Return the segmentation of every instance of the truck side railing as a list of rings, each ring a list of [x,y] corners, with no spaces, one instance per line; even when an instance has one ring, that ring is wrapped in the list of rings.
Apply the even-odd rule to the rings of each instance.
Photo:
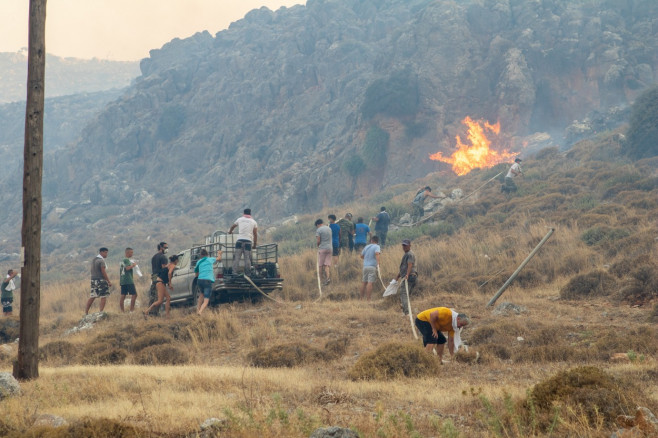
[[[213,235],[206,237],[204,244],[194,244],[191,248],[191,265],[193,268],[201,257],[200,253],[202,249],[206,249],[210,257],[215,257],[218,250],[222,249],[222,267],[231,267],[235,250],[235,242],[238,236],[220,231],[216,231]],[[252,249],[251,253],[252,265],[257,268],[266,266],[275,267],[278,262],[278,244],[268,244],[260,245]],[[268,269],[268,277],[278,275],[272,269]],[[239,264],[240,269],[244,267],[244,260],[240,259]]]

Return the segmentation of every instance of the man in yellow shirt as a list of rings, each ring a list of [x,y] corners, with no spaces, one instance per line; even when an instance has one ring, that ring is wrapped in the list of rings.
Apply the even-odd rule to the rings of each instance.
[[[431,352],[435,346],[440,361],[442,358],[445,343],[447,342],[450,355],[454,356],[455,351],[459,348],[461,341],[459,329],[470,324],[470,320],[467,315],[455,311],[445,307],[436,307],[424,311],[418,314],[415,322],[416,326],[423,336],[423,344],[427,352]],[[444,336],[442,332],[448,332],[448,339]]]

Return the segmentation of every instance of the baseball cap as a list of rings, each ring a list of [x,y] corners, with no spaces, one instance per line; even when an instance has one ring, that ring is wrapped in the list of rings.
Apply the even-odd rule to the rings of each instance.
[[[406,239],[402,240],[402,245],[406,245],[407,246],[411,245],[411,241],[409,239]]]

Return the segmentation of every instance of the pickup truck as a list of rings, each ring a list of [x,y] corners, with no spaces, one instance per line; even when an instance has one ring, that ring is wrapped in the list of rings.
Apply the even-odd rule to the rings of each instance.
[[[244,277],[244,260],[240,260],[236,273],[232,272],[233,255],[235,247],[235,236],[222,231],[218,231],[205,238],[205,243],[192,245],[192,247],[178,253],[179,262],[172,275],[172,285],[174,290],[170,292],[172,304],[186,302],[192,304],[196,304],[201,293],[197,283],[194,269],[199,258],[201,249],[206,249],[210,257],[215,257],[219,248],[223,252],[221,261],[216,261],[213,267],[215,279],[212,289],[211,304],[236,300],[243,300],[247,299],[255,301],[262,297],[261,293]],[[264,244],[252,249],[252,270],[246,274],[253,283],[266,294],[282,289],[283,280],[280,275],[278,263],[278,244]]]

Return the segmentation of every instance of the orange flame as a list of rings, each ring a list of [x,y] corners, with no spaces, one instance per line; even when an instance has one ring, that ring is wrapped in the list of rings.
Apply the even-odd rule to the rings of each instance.
[[[500,132],[500,122],[492,125],[487,121],[482,122],[474,121],[468,116],[461,122],[468,127],[468,133],[467,135],[470,145],[462,143],[460,136],[456,135],[456,146],[457,150],[449,157],[444,157],[440,151],[428,157],[432,160],[444,162],[452,165],[453,171],[458,175],[464,175],[476,168],[488,168],[500,163],[509,161],[516,157],[519,153],[513,153],[508,150],[504,149],[500,152],[494,149],[490,148],[491,142],[485,134],[485,129],[498,136]]]

